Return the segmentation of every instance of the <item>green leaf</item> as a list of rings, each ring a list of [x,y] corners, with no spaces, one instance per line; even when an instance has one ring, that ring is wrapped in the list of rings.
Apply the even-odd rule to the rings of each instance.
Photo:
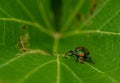
[[[0,0],[0,83],[98,83],[96,82],[103,83],[120,83],[120,59],[119,54],[120,46],[120,27],[119,29],[120,23],[120,9],[119,0],[59,0],[60,4],[53,0],[8,0]],[[70,56],[70,59],[65,58],[65,53],[79,46],[83,46],[89,49],[90,55],[95,63],[93,64],[86,62],[82,64],[76,61],[75,57]],[[95,8],[91,5],[97,4]],[[59,11],[58,9],[54,7],[58,7]],[[57,3],[58,5],[54,4]]]

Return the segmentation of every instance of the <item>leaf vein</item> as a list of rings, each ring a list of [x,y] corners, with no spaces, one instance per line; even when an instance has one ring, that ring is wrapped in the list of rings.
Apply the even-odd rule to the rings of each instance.
[[[102,74],[106,76],[107,78],[108,76],[108,79],[112,81],[114,83],[118,83],[118,81],[117,80],[106,73],[97,68],[93,66],[88,63],[84,63],[86,64],[94,70],[97,71],[97,72]]]
[[[61,37],[65,38],[71,36],[82,34],[97,33],[100,34],[112,35],[116,35],[120,36],[120,33],[116,32],[110,32],[98,30],[86,30],[80,31],[76,30],[76,31],[69,32],[65,34],[63,34],[65,35]]]
[[[12,17],[11,15],[7,13],[4,9],[0,8],[1,11],[7,15],[7,16]]]
[[[52,32],[47,31],[49,30],[44,29],[44,27],[38,23],[37,22],[34,17],[33,17],[29,11],[25,6],[24,8],[23,2],[22,4],[21,0],[17,0],[18,2],[27,13],[31,18],[32,19],[34,19],[32,20],[36,22],[32,22],[19,19],[13,17],[4,10],[1,8],[0,9],[0,10],[10,17],[11,18],[5,18],[7,17],[3,18],[0,18],[0,20],[14,21],[16,22],[23,23],[36,27],[41,31],[51,36],[52,34]]]
[[[41,31],[51,36],[52,36],[52,32],[51,34],[48,30],[47,32],[45,28],[44,30],[44,27],[41,25],[35,22],[32,22],[24,20],[19,19],[12,17],[14,18],[0,18],[0,20],[7,21],[12,21],[20,23],[22,23],[33,26],[37,28]]]
[[[3,64],[0,65],[0,68],[2,68],[6,66],[12,62],[24,56],[25,55],[27,54],[25,52],[24,54],[11,59]]]
[[[6,62],[0,65],[0,68],[2,68],[15,61],[20,58],[21,58],[26,55],[29,54],[36,53],[36,51],[42,54],[47,54],[47,53],[41,50],[38,51],[38,50],[33,51],[35,50],[31,50],[29,51],[21,54],[17,54],[18,56],[13,58]]]
[[[80,83],[84,83],[83,82],[79,77],[80,76],[77,76],[75,72],[69,67],[64,63],[63,62],[59,62],[66,67],[72,74],[76,79],[80,81]]]
[[[80,26],[80,30],[93,18],[98,14],[99,14],[99,13],[110,0],[106,0],[100,8],[89,18]]]
[[[67,30],[74,17],[77,12],[82,6],[85,0],[79,0],[80,2],[79,1],[75,9],[68,18],[63,26],[61,30],[62,32],[66,30]]]
[[[3,46],[7,45],[5,43],[6,29],[5,24],[6,24],[4,20],[3,27]]]
[[[36,21],[35,17],[33,16],[27,8],[26,6],[25,8],[25,6],[22,2],[21,0],[17,0],[17,1],[23,9],[33,21]]]
[[[113,18],[119,14],[120,10],[120,9],[112,16],[103,24],[98,28],[98,30],[102,29],[106,24],[110,22]]]
[[[41,2],[38,0],[37,1],[37,2],[39,10],[42,15],[43,19],[45,22],[47,26],[51,31],[52,29],[52,27],[49,20],[47,18],[47,14],[46,16],[45,10],[43,6],[42,2]]]
[[[47,65],[56,61],[57,60],[52,60],[50,61],[49,61],[39,65],[26,74],[23,78],[18,81],[18,83],[22,83],[29,78],[32,74],[36,72],[40,69]]]

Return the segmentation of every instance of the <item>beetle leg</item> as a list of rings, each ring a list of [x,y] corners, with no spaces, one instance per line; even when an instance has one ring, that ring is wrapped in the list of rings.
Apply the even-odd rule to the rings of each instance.
[[[65,55],[70,56],[74,55],[73,54],[73,51],[71,51],[73,50],[69,51],[66,53],[65,54]]]
[[[65,58],[70,59],[70,57],[69,56],[65,56]]]
[[[71,50],[72,51],[67,51],[69,52],[65,53],[65,57],[69,59],[71,57],[68,57],[73,55],[73,51]]]
[[[72,50],[68,52],[72,54],[70,55],[71,57],[74,53]]]
[[[83,63],[84,59],[83,57],[79,57],[79,62],[82,63]]]
[[[95,64],[92,59],[91,57],[87,57],[86,60],[88,62]]]
[[[79,59],[79,56],[78,56],[75,54],[74,53],[76,60],[77,63]]]
[[[77,56],[76,62],[78,62],[83,63],[84,59],[85,58],[81,57]]]
[[[88,49],[86,48],[84,48],[84,49],[86,53],[86,55],[89,55],[90,54]]]
[[[79,62],[79,57],[77,57],[76,62]]]

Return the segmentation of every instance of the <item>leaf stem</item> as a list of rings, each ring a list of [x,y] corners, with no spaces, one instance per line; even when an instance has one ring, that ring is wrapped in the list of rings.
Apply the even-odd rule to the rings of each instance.
[[[59,39],[54,39],[54,42],[53,53],[57,53],[58,47],[58,45]]]
[[[56,83],[60,83],[60,64],[59,55],[57,55],[57,78]]]
[[[53,49],[53,54],[54,52],[57,57],[57,78],[56,83],[60,83],[60,65],[59,54],[57,54],[59,41],[61,37],[62,36],[58,33],[55,33],[53,36],[54,40]]]
[[[57,53],[58,48],[59,40],[61,36],[59,33],[55,33],[53,36],[54,40],[53,49],[53,53]]]

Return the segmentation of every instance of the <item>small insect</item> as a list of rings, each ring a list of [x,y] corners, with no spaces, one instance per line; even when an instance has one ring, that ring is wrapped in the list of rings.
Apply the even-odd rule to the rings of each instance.
[[[66,57],[73,56],[77,57],[76,58],[76,62],[78,62],[83,63],[84,61],[89,62],[94,64],[94,63],[89,55],[89,53],[88,49],[83,47],[84,46],[79,46],[81,47],[78,47],[73,50],[69,51],[66,53],[65,54]]]

